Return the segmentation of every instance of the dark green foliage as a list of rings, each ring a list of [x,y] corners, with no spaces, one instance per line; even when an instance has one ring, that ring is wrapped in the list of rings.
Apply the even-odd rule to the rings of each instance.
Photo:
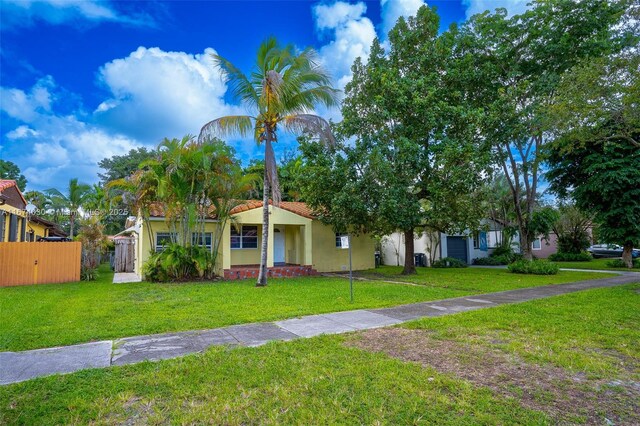
[[[449,257],[446,257],[435,261],[432,265],[433,268],[466,268],[468,265],[464,262],[458,259]]]
[[[546,275],[556,275],[559,271],[559,267],[557,264],[543,260],[528,260],[522,259],[514,262],[508,265],[508,270],[513,273],[523,274]]]
[[[163,251],[158,253],[153,253],[146,263],[143,266],[143,274],[147,280],[154,282],[183,281],[201,279],[211,279],[214,275],[214,266],[213,259],[210,252],[206,247],[190,246],[185,246],[175,243],[171,243],[165,247]]]
[[[148,150],[144,147],[139,147],[141,148],[131,149],[128,154],[121,155],[117,155],[101,160],[98,164],[104,171],[104,173],[99,173],[98,175],[103,185],[105,185],[109,182],[119,179],[124,179],[130,177],[134,172],[138,170],[141,163],[154,157],[156,154],[155,150]]]
[[[599,237],[604,241],[625,246],[625,252],[630,256],[631,248],[640,241],[640,149],[623,139],[614,138],[603,140],[598,138],[586,143],[570,134],[555,141],[548,150],[548,162],[551,168],[547,174],[552,189],[560,196],[570,196],[576,201],[576,206],[582,210],[593,213],[594,220],[599,226]]]
[[[0,179],[4,179],[15,180],[17,185],[21,191],[25,191],[25,188],[27,184],[27,180],[25,176],[21,174],[20,168],[13,162],[0,159]]]
[[[473,260],[473,265],[492,266],[507,265],[509,262],[509,258],[504,256],[491,256],[493,257],[477,258]]]
[[[617,268],[626,268],[627,264],[621,259],[612,259],[614,260],[607,261],[606,264],[608,267]],[[640,269],[640,259],[634,259],[633,262],[633,268]]]
[[[594,259],[593,258],[590,253],[586,252],[575,253],[571,252],[562,252],[560,251],[551,255],[550,255],[548,259],[555,262],[560,261],[573,261],[588,262]]]
[[[591,239],[590,230],[592,226],[591,215],[587,215],[581,211],[573,204],[561,204],[559,208],[559,217],[552,226],[553,231],[557,237],[558,252],[567,253],[579,254],[591,245]]]
[[[81,267],[80,277],[81,281],[96,281],[99,277],[98,268],[95,268],[84,266]]]

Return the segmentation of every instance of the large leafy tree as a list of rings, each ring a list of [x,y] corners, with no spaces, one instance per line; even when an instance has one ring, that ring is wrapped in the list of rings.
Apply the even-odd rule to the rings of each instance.
[[[27,184],[27,180],[25,176],[21,172],[19,167],[14,163],[10,161],[0,159],[0,179],[6,179],[15,180],[20,190],[24,191]]]
[[[508,18],[505,9],[500,9],[494,14],[485,13],[472,17],[460,32],[454,53],[458,66],[453,75],[459,82],[458,90],[465,94],[465,99],[484,109],[483,135],[494,144],[497,162],[509,185],[524,258],[532,259],[531,242],[540,230],[535,215],[543,157],[539,154],[549,139],[548,114],[563,74],[587,58],[597,58],[620,48],[614,29],[624,12],[626,3],[601,0],[588,0],[577,2],[566,0],[534,1],[532,9],[523,14]]]
[[[451,31],[439,35],[439,18],[433,9],[422,7],[416,16],[406,20],[401,18],[389,34],[390,48],[387,53],[375,39],[366,65],[358,58],[353,67],[353,79],[347,86],[342,111],[344,119],[339,126],[339,132],[345,142],[339,152],[329,153],[318,152],[319,148],[304,148],[308,169],[301,175],[307,179],[305,198],[335,226],[355,231],[366,230],[383,235],[400,229],[405,235],[405,257],[404,274],[416,273],[413,258],[415,229],[427,224],[443,231],[473,227],[479,220],[481,203],[468,202],[483,179],[482,171],[487,164],[488,157],[484,155],[483,142],[477,135],[478,113],[463,103],[451,89],[448,77],[453,37]],[[332,155],[331,160],[323,160],[322,155]],[[322,182],[322,187],[315,183],[316,179]],[[353,137],[354,143],[345,143]]]
[[[269,217],[268,206],[270,193],[276,206],[280,203],[281,197],[276,161],[273,147],[280,129],[294,133],[310,132],[325,141],[334,141],[329,125],[324,119],[311,113],[316,105],[334,106],[337,102],[337,90],[332,87],[329,75],[318,62],[315,51],[309,48],[297,54],[292,45],[280,46],[275,38],[269,38],[259,46],[254,70],[247,76],[229,61],[218,55],[213,55],[214,63],[222,72],[235,97],[253,112],[248,115],[229,116],[218,118],[204,125],[198,139],[203,141],[216,136],[235,134],[245,137],[252,134],[257,144],[264,144],[265,155],[264,159],[265,163],[263,187],[263,202],[264,207],[260,270],[257,285],[262,286],[267,285],[267,258]]]
[[[632,248],[640,243],[640,150],[628,141],[625,137],[613,138],[617,130],[612,130],[609,136],[601,137],[605,134],[603,129],[595,129],[594,139],[585,141],[583,134],[576,135],[568,134],[555,140],[548,148],[549,155],[548,159],[550,170],[547,174],[553,189],[561,196],[569,196],[574,199],[577,207],[593,215],[594,220],[599,226],[598,231],[600,236],[605,242],[623,244],[623,259],[628,267],[632,267]],[[636,133],[631,136],[637,139],[640,135]]]
[[[74,226],[77,215],[81,213],[80,209],[84,206],[91,194],[92,188],[88,184],[79,183],[77,178],[71,178],[65,193],[63,193],[57,189],[53,188],[46,190],[45,192],[49,197],[54,208],[64,209],[69,218],[70,232],[70,237],[73,238],[74,234]]]

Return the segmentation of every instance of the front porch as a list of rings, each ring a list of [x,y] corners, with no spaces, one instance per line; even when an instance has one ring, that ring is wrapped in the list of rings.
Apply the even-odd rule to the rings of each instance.
[[[318,275],[318,272],[310,265],[282,264],[276,264],[275,266],[267,268],[267,277],[293,277]],[[224,279],[228,280],[245,279],[253,278],[257,279],[259,274],[259,265],[239,265],[233,266],[229,269],[224,269]]]

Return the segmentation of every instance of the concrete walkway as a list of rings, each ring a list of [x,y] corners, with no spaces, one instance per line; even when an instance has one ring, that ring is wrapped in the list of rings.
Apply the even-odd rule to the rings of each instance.
[[[387,326],[426,317],[436,317],[466,311],[487,308],[505,304],[516,303],[596,288],[611,287],[634,282],[640,282],[640,273],[621,273],[616,277],[529,288],[410,304],[387,308],[348,311],[309,316],[273,322],[238,325],[214,329],[141,336],[55,348],[51,348],[20,352],[0,352],[0,384],[14,383],[52,374],[69,373],[88,368],[96,368],[173,358],[206,350],[210,346],[220,345],[239,346],[258,346],[274,340],[283,341],[326,334],[334,334]]]
[[[123,283],[140,282],[142,281],[140,276],[135,273],[115,273],[113,279],[113,283]]]

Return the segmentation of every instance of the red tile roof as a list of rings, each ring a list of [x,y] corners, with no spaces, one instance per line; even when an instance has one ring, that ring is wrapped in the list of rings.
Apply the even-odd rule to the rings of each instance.
[[[306,203],[302,202],[296,202],[282,201],[279,207],[282,209],[293,213],[306,218],[313,219],[315,218],[311,210]],[[246,202],[232,209],[231,213],[234,214],[262,207],[263,205],[263,201],[255,200],[247,200]],[[271,199],[268,204],[273,204]]]
[[[18,193],[25,205],[27,204],[27,203],[22,193],[17,185],[15,180],[1,179],[0,180],[0,193],[1,193],[5,190],[12,187],[15,187],[18,192]]]
[[[282,209],[306,218],[313,219],[315,218],[310,208],[304,202],[294,202],[282,201],[279,207]],[[247,211],[263,207],[263,202],[259,200],[246,200],[231,210],[231,214],[236,214]],[[164,217],[164,206],[158,203],[150,205],[150,217]],[[212,206],[207,217],[211,218],[215,218],[215,208]],[[270,200],[269,204],[273,204],[271,200]]]

